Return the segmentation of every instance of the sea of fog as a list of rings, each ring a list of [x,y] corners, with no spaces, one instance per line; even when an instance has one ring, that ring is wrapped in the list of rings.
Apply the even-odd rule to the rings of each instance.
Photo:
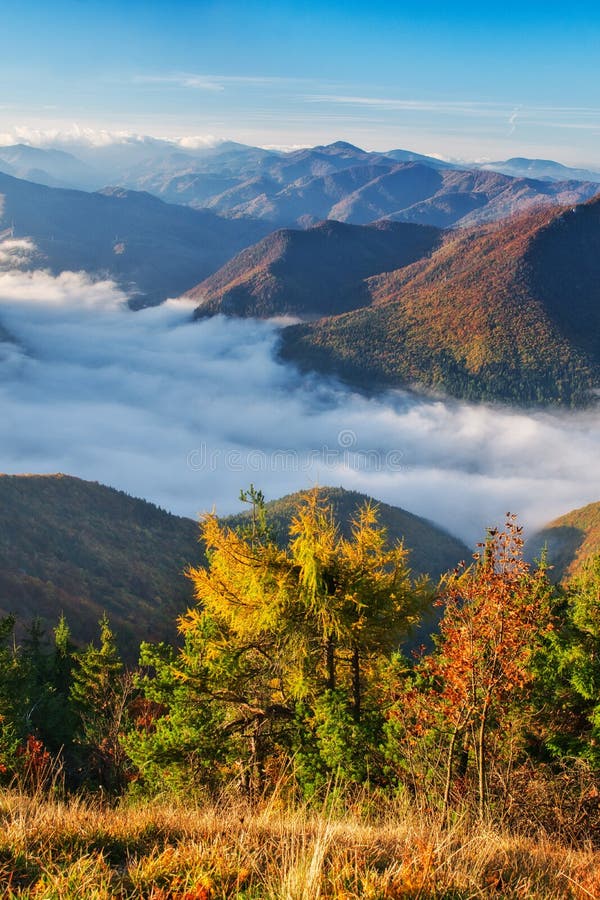
[[[0,322],[16,342],[0,344],[0,472],[67,473],[111,485],[190,517],[213,507],[222,514],[239,509],[238,491],[253,482],[270,498],[317,484],[356,489],[429,518],[473,544],[487,525],[501,523],[507,511],[517,512],[528,531],[570,509],[600,498],[600,467],[596,466],[600,435],[600,412],[523,412],[483,405],[417,399],[398,390],[367,399],[327,379],[301,377],[295,369],[275,360],[279,323],[217,318],[194,323],[190,304],[175,300],[135,313],[128,308],[126,296],[110,281],[95,282],[83,273],[25,272],[17,266],[30,250],[24,241],[0,246]]]

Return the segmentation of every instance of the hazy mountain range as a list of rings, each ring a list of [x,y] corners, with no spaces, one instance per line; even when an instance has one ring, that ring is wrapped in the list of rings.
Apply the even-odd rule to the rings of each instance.
[[[75,178],[71,173],[76,165],[85,177],[95,177],[98,188],[110,175],[131,173],[134,177],[145,170],[147,175],[152,169],[173,172],[186,165],[200,173],[226,171],[231,175],[251,174],[262,161],[269,165],[277,160],[296,160],[314,152],[325,156],[334,154],[343,160],[386,158],[401,162],[418,161],[429,163],[440,168],[485,169],[496,171],[515,166],[524,174],[524,165],[532,177],[555,177],[559,172],[568,179],[595,180],[600,177],[600,164],[595,168],[569,167],[551,160],[515,157],[505,160],[450,160],[438,155],[428,155],[405,149],[366,151],[345,141],[314,147],[306,146],[291,150],[250,146],[234,141],[170,140],[141,135],[111,135],[107,133],[97,139],[72,135],[63,139],[59,135],[38,146],[23,142],[0,147],[0,158],[43,171],[56,178]],[[71,170],[64,168],[67,158],[71,160]]]
[[[194,206],[203,206],[232,217],[249,216],[281,224],[309,225],[324,219],[334,219],[355,224],[365,224],[381,218],[445,227],[489,221],[510,215],[517,211],[539,205],[575,203],[591,198],[599,191],[598,185],[587,182],[553,182],[511,177],[496,173],[442,168],[420,162],[369,161],[322,174],[313,174],[313,159],[306,161],[310,172],[291,181],[288,167],[281,174],[289,176],[287,181],[274,178],[270,174],[258,176],[236,185],[218,195],[198,201],[188,200]],[[166,189],[160,195],[172,200],[174,195]],[[156,190],[156,186],[146,185],[151,190]]]
[[[133,305],[150,305],[181,294],[211,273],[238,251],[262,237],[270,229],[265,224],[254,220],[232,220],[219,217],[212,212],[166,203],[147,193],[114,188],[92,193],[44,186],[0,173],[0,236],[32,239],[38,251],[27,265],[32,268],[47,268],[55,274],[65,270],[83,270],[96,276],[113,278],[131,294]]]
[[[392,386],[474,400],[503,401],[514,405],[591,404],[600,388],[600,218],[600,175],[549,161],[516,159],[467,167],[402,150],[373,154],[342,142],[285,153],[229,143],[196,150],[150,139],[103,146],[42,149],[22,145],[0,148],[0,270],[85,271],[95,278],[113,278],[137,308],[182,295],[197,302],[196,316],[295,317],[302,321],[282,328],[278,353],[300,373],[311,371],[333,375],[368,393]],[[0,481],[0,611],[53,619],[64,610],[79,641],[89,639],[104,608],[126,640],[172,636],[174,617],[192,601],[182,569],[201,557],[196,524],[104,486],[63,476],[1,476]],[[464,544],[427,520],[383,503],[380,511],[391,537],[405,537],[414,570],[436,576],[470,554]],[[557,578],[574,570],[588,553],[600,550],[598,508],[597,503],[552,522],[537,541],[547,541]],[[340,522],[345,522],[363,495],[338,489],[329,493]],[[284,535],[294,496],[268,505],[278,534]],[[225,349],[219,356],[224,370],[236,366],[236,356]],[[203,437],[200,406],[192,440]],[[0,324],[0,341],[11,340],[10,329]],[[157,368],[156,391],[164,390],[166,382]],[[155,344],[152,366],[160,361]]]
[[[569,167],[551,160],[516,157],[504,161],[485,163],[480,165],[481,170],[494,171],[515,177],[524,178],[530,178],[553,181],[563,181],[574,180],[600,183],[600,171],[592,171],[588,169]]]
[[[112,185],[150,192],[169,202],[210,209],[227,216],[261,218],[277,225],[305,225],[329,218],[361,225],[383,217],[445,227],[458,223],[471,224],[497,218],[540,203],[577,203],[597,193],[600,174],[566,167],[552,161],[515,159],[496,163],[460,165],[404,150],[393,150],[386,153],[368,152],[344,142],[283,153],[229,142],[194,150],[150,138],[96,147],[75,144],[74,152],[17,145],[0,148],[0,171],[51,186],[75,187],[86,190]]]
[[[599,202],[580,204],[600,192],[598,182],[552,179],[572,172],[548,161],[508,160],[505,169],[543,174],[544,181],[476,169],[465,170],[446,162],[401,150],[375,154],[342,142],[284,153],[230,143],[193,150],[149,139],[78,150],[80,157],[60,149],[39,149],[21,145],[0,149],[0,163],[20,175],[46,173],[48,182],[90,182],[112,173],[120,186],[91,191],[44,185],[0,172],[0,238],[32,241],[36,248],[20,264],[30,269],[82,270],[97,278],[112,278],[129,294],[132,307],[151,305],[184,294],[198,301],[197,315],[277,316],[292,315],[308,321],[283,331],[282,356],[302,368],[330,372],[366,390],[402,386],[474,400],[500,400],[517,404],[582,404],[590,401],[600,385],[598,344]],[[0,321],[0,339],[9,338]],[[10,255],[0,265],[11,267]],[[297,227],[276,228],[278,222]]]

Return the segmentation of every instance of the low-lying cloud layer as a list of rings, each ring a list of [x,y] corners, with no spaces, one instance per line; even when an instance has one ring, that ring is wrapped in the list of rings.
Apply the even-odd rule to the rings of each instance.
[[[317,483],[351,487],[428,517],[473,543],[486,525],[501,522],[506,510],[515,511],[531,529],[563,511],[600,498],[600,471],[595,462],[600,439],[599,412],[565,414],[514,412],[459,403],[420,401],[396,391],[372,400],[315,377],[302,380],[293,368],[276,363],[274,355],[278,328],[275,323],[216,319],[192,322],[190,306],[176,300],[138,313],[128,309],[125,296],[110,282],[93,283],[83,274],[67,273],[55,278],[44,272],[28,273],[15,269],[0,273],[0,322],[19,344],[0,344],[0,470],[6,472],[63,472],[113,485],[189,517],[214,506],[222,513],[237,510],[239,489],[254,481],[270,498]],[[26,248],[13,248],[20,257]]]

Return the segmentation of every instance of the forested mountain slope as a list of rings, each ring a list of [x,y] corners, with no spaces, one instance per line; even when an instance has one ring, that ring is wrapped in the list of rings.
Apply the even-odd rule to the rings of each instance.
[[[21,626],[40,616],[51,627],[64,612],[76,641],[84,642],[96,637],[98,619],[106,612],[130,661],[135,661],[140,640],[174,639],[177,617],[194,603],[192,587],[183,573],[187,566],[200,564],[205,560],[196,521],[172,515],[148,502],[100,484],[64,475],[0,475],[0,615],[15,614]],[[435,580],[440,573],[454,566],[470,552],[461,542],[426,520],[384,503],[378,503],[382,523],[388,528],[390,540],[403,539],[411,551],[409,561],[415,573],[430,573]],[[331,502],[342,529],[347,533],[350,520],[366,496],[339,488],[328,488],[323,491]],[[299,495],[291,495],[267,504],[268,518],[280,540],[286,540],[288,525]],[[223,520],[233,528],[248,519],[243,513]]]
[[[356,311],[285,329],[282,340],[282,357],[296,361],[300,366],[336,374],[360,387],[410,386],[473,400],[499,400],[520,404],[552,404],[575,405],[592,401],[600,384],[600,200],[571,208],[541,211],[476,230],[451,232],[431,257],[394,272],[367,280],[370,305]]]
[[[552,567],[551,574],[552,580],[559,581],[579,572],[590,557],[600,554],[600,502],[594,502],[560,516],[548,524],[529,541],[528,550],[530,556],[539,556],[545,547],[547,553],[548,563]]]
[[[354,226],[330,220],[307,230],[279,230],[268,236],[254,246],[245,250],[222,268],[187,294],[200,302],[197,311],[198,316],[222,313],[227,315],[267,317],[276,315],[319,316],[337,313],[358,307],[369,301],[369,295],[363,280],[369,276],[397,269],[429,254],[441,241],[442,234],[438,229],[383,220],[368,226]]]
[[[124,650],[135,658],[139,641],[175,636],[175,619],[192,601],[192,591],[182,572],[186,565],[199,562],[198,525],[191,520],[174,516],[151,504],[100,484],[62,475],[0,476],[0,613],[15,613],[22,624],[39,615],[53,626],[63,611],[77,641],[87,641],[96,636],[98,620],[105,611],[116,629]]]

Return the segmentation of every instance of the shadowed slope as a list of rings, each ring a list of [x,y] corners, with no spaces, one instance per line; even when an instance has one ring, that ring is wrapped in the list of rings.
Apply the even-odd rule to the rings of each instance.
[[[263,236],[270,229],[263,224],[246,220],[225,220],[213,213],[165,203],[149,194],[114,188],[95,193],[48,187],[0,174],[0,230],[9,229],[15,237],[31,237],[40,251],[34,264],[57,273],[64,270],[83,270],[100,276],[113,278],[127,290],[137,294],[135,305],[153,304],[182,293],[216,270],[233,255]]]
[[[114,626],[123,649],[135,661],[139,640],[171,638],[175,636],[175,618],[192,602],[192,591],[182,572],[186,565],[197,561],[200,553],[197,524],[191,520],[174,516],[145,501],[99,484],[63,475],[0,476],[0,610],[1,614],[14,613],[22,624],[39,615],[53,626],[61,612],[65,614],[76,640],[87,641],[96,636],[98,620],[105,610]]]
[[[368,276],[396,269],[428,254],[440,243],[441,234],[437,229],[385,221],[362,227],[328,221],[306,231],[286,230],[277,231],[241,253],[215,274],[188,293],[189,297],[199,300],[198,315],[222,313],[228,315],[264,317],[278,315],[316,316],[336,313],[361,306],[370,299],[362,280]]]

